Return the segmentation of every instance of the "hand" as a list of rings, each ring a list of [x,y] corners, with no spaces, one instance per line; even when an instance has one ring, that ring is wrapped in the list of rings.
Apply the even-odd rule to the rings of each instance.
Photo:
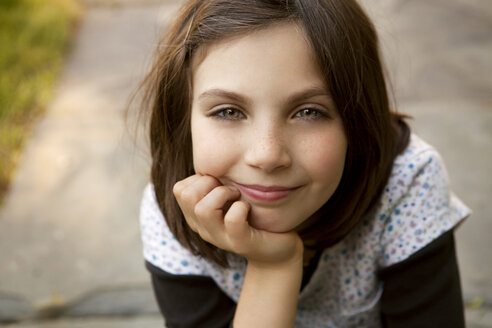
[[[251,262],[262,265],[267,265],[285,263],[291,261],[302,261],[303,246],[302,241],[296,232],[274,233],[256,229],[249,225],[247,219],[250,208],[250,204],[239,199],[241,195],[239,190],[233,187],[223,186],[215,177],[196,174],[176,183],[173,189],[174,194],[188,224],[192,230],[199,234],[201,238],[224,250],[244,256]]]

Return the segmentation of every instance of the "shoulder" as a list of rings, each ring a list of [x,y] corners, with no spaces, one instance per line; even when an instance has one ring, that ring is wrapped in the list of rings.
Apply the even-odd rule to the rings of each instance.
[[[393,181],[390,179],[396,177],[400,179],[407,177],[411,179],[414,176],[419,173],[420,170],[432,163],[441,164],[439,169],[444,171],[444,167],[442,165],[442,161],[441,157],[435,148],[417,136],[412,134],[410,138],[410,141],[406,149],[395,159],[391,176],[388,184],[391,185]]]
[[[451,230],[470,214],[470,210],[450,190],[448,175],[441,157],[435,149],[415,135],[412,135],[410,144],[404,152],[396,158],[389,181],[383,192],[378,210],[376,215],[381,223],[380,230],[380,242],[384,253],[380,261],[382,266],[387,266],[402,261],[421,249],[447,231]]]
[[[195,274],[204,275],[206,266],[203,259],[193,254],[179,243],[171,232],[159,207],[156,199],[154,189],[152,184],[148,184],[144,189],[140,209],[140,224],[144,258],[153,265],[171,274]]]
[[[431,146],[415,135],[412,135],[410,143],[403,153],[398,156],[395,160],[391,174],[387,184],[383,192],[380,204],[382,211],[386,211],[399,208],[399,206],[421,209],[427,204],[433,203],[437,206],[436,202],[446,207],[450,205],[449,203],[451,194],[449,187],[449,178],[444,163],[439,153]],[[406,204],[411,199],[420,202]]]

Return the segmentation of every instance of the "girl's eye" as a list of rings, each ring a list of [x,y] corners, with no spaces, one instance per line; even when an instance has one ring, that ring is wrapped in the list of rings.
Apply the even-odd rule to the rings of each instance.
[[[313,120],[320,119],[326,117],[326,115],[320,111],[316,109],[310,108],[304,108],[296,113],[295,116],[303,119]]]
[[[239,120],[244,118],[245,117],[243,113],[239,110],[234,108],[224,108],[226,109],[221,109],[213,113],[212,116],[218,117],[218,118],[226,120]]]

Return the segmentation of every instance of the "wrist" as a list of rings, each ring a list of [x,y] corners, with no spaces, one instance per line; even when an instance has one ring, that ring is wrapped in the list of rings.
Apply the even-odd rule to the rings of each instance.
[[[287,256],[283,255],[280,259],[274,260],[270,260],[247,258],[248,263],[248,267],[254,268],[260,270],[270,270],[274,271],[276,270],[293,269],[300,266],[301,270],[303,266],[304,246],[302,240],[296,235],[296,240],[292,247],[289,247],[290,249]]]
[[[245,278],[238,304],[234,320],[234,327],[294,327],[295,318],[297,309],[297,301],[301,286],[303,270],[302,260],[303,250],[302,246],[292,256],[283,261],[270,262],[254,261],[248,261]]]

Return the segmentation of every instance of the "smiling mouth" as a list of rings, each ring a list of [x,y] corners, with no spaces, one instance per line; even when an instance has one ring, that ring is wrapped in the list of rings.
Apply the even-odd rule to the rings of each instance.
[[[285,198],[301,187],[293,187],[293,188],[277,186],[272,186],[250,185],[245,185],[237,183],[234,183],[235,186],[240,189],[240,191],[250,198],[258,201],[267,202],[273,202]]]

